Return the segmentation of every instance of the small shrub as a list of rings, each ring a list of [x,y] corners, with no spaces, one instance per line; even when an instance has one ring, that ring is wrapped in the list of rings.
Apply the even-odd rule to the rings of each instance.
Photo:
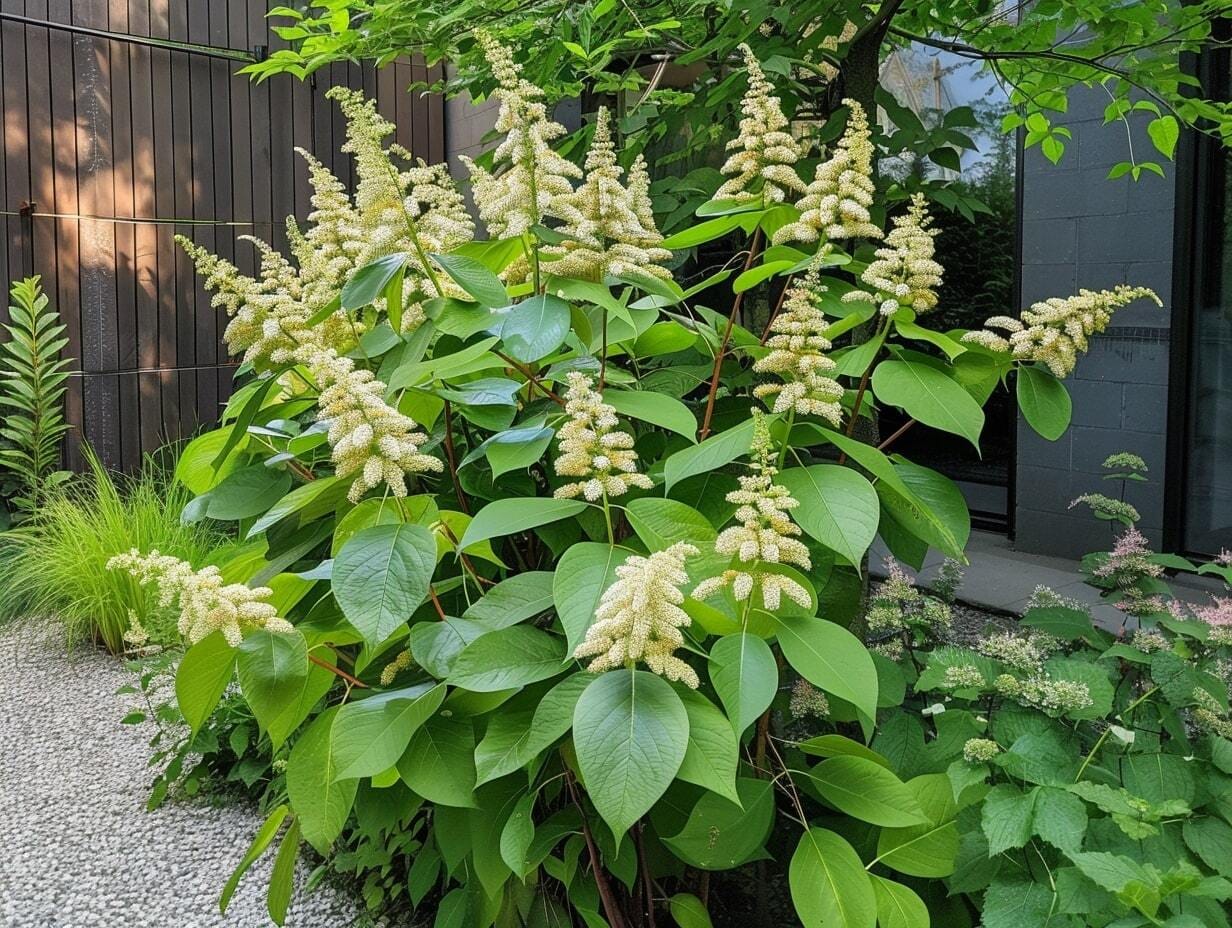
[[[0,619],[26,615],[54,617],[63,622],[70,641],[93,639],[115,653],[125,649],[124,634],[129,630],[131,610],[154,642],[170,643],[179,639],[167,611],[159,609],[130,576],[106,568],[109,558],[133,548],[154,549],[202,563],[224,537],[208,527],[181,524],[179,514],[190,496],[150,462],[135,478],[112,477],[93,453],[87,451],[88,476],[50,491],[34,515],[0,542]]]

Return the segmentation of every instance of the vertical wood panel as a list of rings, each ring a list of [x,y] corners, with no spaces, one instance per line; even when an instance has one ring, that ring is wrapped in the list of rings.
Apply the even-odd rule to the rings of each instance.
[[[443,154],[442,101],[407,95],[413,65],[402,61],[380,70],[344,63],[324,69],[308,82],[282,77],[258,86],[237,75],[238,63],[36,26],[0,21],[0,213],[6,242],[0,250],[0,279],[19,276],[31,265],[64,318],[77,373],[70,379],[65,411],[76,432],[68,443],[68,463],[80,467],[79,441],[89,440],[108,465],[133,469],[145,454],[212,421],[231,392],[235,365],[222,344],[223,319],[172,237],[178,230],[252,274],[257,268],[256,251],[236,238],[249,233],[284,248],[284,218],[311,211],[306,170],[294,147],[310,150],[350,185],[354,182],[351,158],[339,153],[345,125],[324,92],[335,83],[363,89],[398,126],[396,138],[421,157]],[[171,0],[0,0],[0,9],[50,23],[71,23],[133,36],[152,36],[243,50],[281,43],[269,34],[265,13],[277,0],[215,0],[209,3]],[[17,211],[26,200],[38,204],[29,239]]]

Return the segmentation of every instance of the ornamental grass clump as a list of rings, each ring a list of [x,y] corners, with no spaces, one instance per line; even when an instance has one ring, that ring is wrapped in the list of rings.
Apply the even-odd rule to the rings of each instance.
[[[176,683],[189,729],[215,736],[233,680],[257,731],[271,815],[239,872],[276,840],[285,862],[306,842],[335,870],[360,873],[373,886],[467,928],[549,921],[630,928],[684,913],[705,924],[709,872],[738,870],[725,887],[783,882],[792,901],[779,920],[827,925],[839,909],[871,928],[884,898],[937,924],[1020,885],[1025,859],[988,885],[998,854],[979,842],[979,802],[1031,781],[1020,755],[1074,758],[1093,747],[1103,724],[1150,690],[1144,678],[1108,695],[1115,662],[1055,617],[1036,634],[961,649],[948,644],[954,570],[928,595],[899,572],[879,589],[862,624],[866,555],[879,536],[899,560],[918,566],[930,548],[960,562],[971,522],[959,492],[943,475],[854,437],[859,421],[884,408],[979,444],[982,400],[1011,379],[1052,378],[1023,413],[1043,434],[1068,425],[1066,388],[1034,360],[961,342],[918,321],[946,300],[925,201],[914,197],[883,239],[872,132],[852,106],[845,137],[809,192],[794,170],[806,150],[760,64],[746,53],[744,116],[713,195],[674,216],[675,233],[662,239],[646,162],[619,144],[611,115],[596,111],[583,167],[554,147],[566,134],[510,49],[478,34],[497,83],[499,141],[486,165],[470,164],[474,219],[445,171],[388,144],[389,126],[356,91],[330,91],[345,116],[358,184],[350,192],[312,158],[313,214],[290,231],[290,258],[263,247],[263,272],[253,279],[188,244],[228,323],[227,344],[248,361],[218,427],[186,445],[176,475],[193,493],[182,515],[190,525],[226,524],[239,539],[225,557],[188,556],[161,544],[124,544],[112,574],[143,595],[129,568],[178,615],[185,648]],[[718,274],[687,292],[672,274],[698,245],[716,249],[733,244]],[[783,297],[762,342],[737,312],[747,294]],[[274,866],[270,913],[281,918],[295,868]],[[812,232],[772,253],[761,247],[797,215]],[[1183,724],[1213,726],[1206,704],[1185,703]],[[868,266],[854,261],[863,240],[884,240]],[[1045,847],[1049,867],[1073,865]]]

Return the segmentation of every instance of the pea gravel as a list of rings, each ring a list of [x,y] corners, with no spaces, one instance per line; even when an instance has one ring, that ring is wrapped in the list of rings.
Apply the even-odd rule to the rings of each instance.
[[[0,920],[2,928],[261,928],[272,924],[265,912],[265,891],[273,854],[269,853],[245,876],[224,917],[217,910],[220,890],[262,821],[255,809],[232,806],[217,808],[201,802],[168,802],[152,814],[144,810],[152,775],[147,765],[152,725],[122,726],[119,721],[134,705],[131,697],[114,694],[133,679],[117,659],[84,648],[67,653],[58,633],[43,623],[23,622],[0,627]],[[286,923],[289,928],[348,928],[359,923],[358,907],[329,886],[296,897]]]

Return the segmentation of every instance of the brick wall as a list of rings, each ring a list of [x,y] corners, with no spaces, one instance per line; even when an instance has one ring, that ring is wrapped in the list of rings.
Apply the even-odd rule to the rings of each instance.
[[[1057,443],[1042,440],[1020,419],[1018,427],[1015,546],[1022,550],[1075,557],[1107,543],[1109,528],[1086,514],[1068,510],[1069,501],[1083,492],[1109,491],[1118,486],[1100,480],[1100,463],[1112,452],[1124,450],[1142,455],[1152,470],[1152,483],[1132,487],[1128,498],[1143,512],[1141,528],[1155,546],[1161,544],[1167,395],[1175,169],[1169,164],[1167,179],[1148,173],[1139,181],[1105,179],[1110,166],[1127,158],[1128,144],[1124,123],[1103,125],[1104,92],[1080,90],[1071,95],[1070,110],[1061,121],[1074,135],[1060,164],[1054,167],[1034,147],[1024,155],[1022,234],[1022,306],[1052,296],[1066,296],[1080,288],[1099,289],[1122,283],[1154,287],[1166,304],[1162,311],[1147,302],[1119,311],[1110,330],[1099,337],[1067,383],[1074,400],[1073,426]],[[1152,157],[1150,141],[1141,130],[1132,140],[1139,159]]]

